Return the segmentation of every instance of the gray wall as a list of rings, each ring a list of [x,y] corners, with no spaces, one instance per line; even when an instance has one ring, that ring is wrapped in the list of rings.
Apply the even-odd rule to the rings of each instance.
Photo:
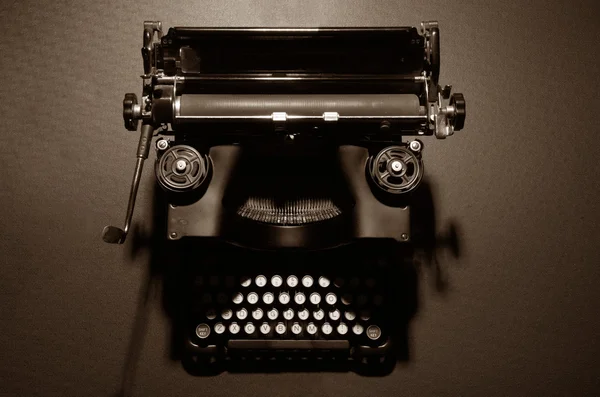
[[[421,306],[411,328],[412,359],[386,378],[363,378],[350,374],[225,375],[214,378],[192,378],[167,357],[169,322],[162,312],[158,291],[149,294],[147,328],[133,390],[137,396],[207,395],[211,396],[314,395],[348,396],[415,395],[421,396],[590,395],[600,392],[598,377],[600,277],[599,186],[596,169],[600,152],[597,117],[599,9],[597,1],[544,2],[482,1],[263,1],[64,1],[40,2],[4,0],[0,6],[1,54],[0,148],[1,248],[0,395],[14,396],[108,396],[119,390],[140,293],[146,278],[148,257],[143,253],[132,260],[127,247],[102,244],[99,233],[105,224],[122,221],[138,135],[124,131],[120,113],[123,93],[140,91],[142,21],[159,18],[165,25],[232,26],[368,26],[417,24],[422,20],[439,19],[442,31],[442,81],[465,93],[469,113],[465,130],[445,141],[426,140],[426,171],[434,187],[440,227],[453,218],[461,227],[465,252],[460,261],[442,257],[451,288],[444,296],[435,292],[427,269],[421,273]],[[145,172],[135,221],[147,229],[152,209],[152,172]]]

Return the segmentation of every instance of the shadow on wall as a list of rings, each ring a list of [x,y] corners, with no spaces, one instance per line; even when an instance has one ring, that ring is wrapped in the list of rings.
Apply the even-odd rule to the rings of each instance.
[[[438,293],[446,293],[449,288],[449,276],[443,263],[438,259],[443,251],[449,252],[453,258],[457,259],[461,258],[461,239],[465,236],[461,235],[458,223],[453,220],[444,226],[445,230],[438,231],[434,201],[434,188],[430,182],[424,180],[419,188],[415,193],[411,201],[411,221],[412,241],[415,249],[414,256],[415,266],[422,267],[433,274],[434,288]]]
[[[412,243],[409,249],[395,250],[391,256],[398,259],[393,267],[394,293],[386,316],[392,320],[394,355],[395,359],[383,372],[380,368],[372,373],[361,371],[363,375],[383,375],[391,372],[397,362],[409,362],[411,358],[409,332],[411,322],[418,310],[418,299],[419,276],[423,271],[432,273],[436,291],[443,294],[449,289],[448,273],[438,259],[442,250],[448,250],[456,259],[461,255],[458,226],[451,222],[444,233],[437,233],[433,188],[428,181],[424,180],[418,190],[414,192],[411,201],[411,217]],[[146,232],[135,226],[127,247],[132,259],[142,252],[148,252],[150,256],[147,278],[141,286],[137,311],[127,353],[118,396],[128,396],[132,394],[138,360],[143,350],[147,324],[153,297],[161,295],[163,308],[171,323],[169,358],[174,361],[184,360],[183,340],[186,308],[190,306],[189,295],[183,287],[189,283],[189,269],[175,264],[173,254],[165,248],[168,243],[164,237],[166,226],[166,202],[161,189],[157,185],[154,195],[152,232]],[[253,359],[251,366],[241,362],[226,369],[231,372],[345,371],[351,370],[347,360],[328,362],[316,366],[314,361],[287,360],[285,366],[279,361],[275,364],[266,363],[258,365]],[[210,250],[221,254],[224,249],[236,250],[232,246],[216,248],[203,248],[196,252],[199,262],[195,269],[202,268],[200,263]],[[203,374],[186,365],[188,372],[195,375]],[[374,250],[373,256],[382,251]]]

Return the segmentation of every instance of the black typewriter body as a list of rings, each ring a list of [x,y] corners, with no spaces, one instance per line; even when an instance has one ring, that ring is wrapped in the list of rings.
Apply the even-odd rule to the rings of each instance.
[[[408,281],[415,281],[411,266],[411,200],[423,177],[423,143],[418,137],[434,135],[441,140],[463,128],[466,110],[463,94],[451,94],[451,86],[439,87],[440,48],[438,23],[424,22],[420,28],[171,28],[164,36],[160,22],[145,22],[142,53],[144,66],[142,98],[127,93],[123,102],[125,127],[133,132],[142,124],[135,171],[124,229],[107,226],[102,236],[107,243],[123,243],[128,233],[143,164],[152,145],[157,152],[154,169],[164,204],[164,236],[169,264],[179,269],[181,323],[178,329],[187,369],[218,371],[238,366],[282,368],[282,363],[301,363],[313,369],[326,364],[350,369],[389,368],[403,348],[393,341],[405,332],[415,294]]]

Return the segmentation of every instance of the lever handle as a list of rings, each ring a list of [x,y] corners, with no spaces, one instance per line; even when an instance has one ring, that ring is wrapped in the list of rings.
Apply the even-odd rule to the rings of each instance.
[[[154,131],[154,126],[150,124],[143,124],[141,129],[140,138],[137,151],[137,158],[130,193],[126,215],[123,229],[113,226],[106,226],[103,230],[102,237],[105,242],[113,244],[123,244],[129,231],[133,214],[134,208],[143,168],[144,161],[148,158],[151,142]]]

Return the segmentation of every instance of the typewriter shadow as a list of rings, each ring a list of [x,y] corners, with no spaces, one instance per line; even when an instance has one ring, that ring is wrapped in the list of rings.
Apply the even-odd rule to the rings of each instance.
[[[456,224],[451,223],[445,233],[437,235],[433,188],[427,181],[423,181],[419,189],[414,193],[411,208],[412,245],[399,254],[406,259],[394,267],[395,291],[395,302],[389,306],[394,309],[388,314],[393,321],[394,336],[390,337],[393,341],[395,361],[386,368],[381,366],[370,374],[367,365],[361,374],[379,376],[391,372],[397,362],[410,362],[410,323],[418,311],[419,305],[418,299],[419,277],[422,271],[431,272],[435,281],[435,290],[441,293],[447,291],[449,283],[447,273],[438,259],[438,252],[447,248],[455,258],[460,257],[459,235]],[[138,226],[134,228],[129,248],[129,252],[132,259],[143,252],[150,255],[147,277],[140,289],[138,308],[126,359],[120,396],[128,395],[134,380],[138,359],[143,348],[148,316],[154,296],[161,296],[163,309],[171,322],[171,327],[168,356],[170,360],[179,361],[183,359],[182,342],[183,321],[181,308],[185,297],[181,284],[185,275],[180,267],[172,266],[172,258],[166,247],[163,230],[166,230],[166,207],[160,188],[156,187],[153,204],[154,214],[152,231],[144,233]],[[285,360],[274,363],[267,360],[263,362],[242,359],[227,366],[227,372],[284,372],[299,371],[303,372],[326,371],[344,372],[354,369],[347,361],[292,360]],[[188,366],[187,371],[196,375],[201,375]]]

